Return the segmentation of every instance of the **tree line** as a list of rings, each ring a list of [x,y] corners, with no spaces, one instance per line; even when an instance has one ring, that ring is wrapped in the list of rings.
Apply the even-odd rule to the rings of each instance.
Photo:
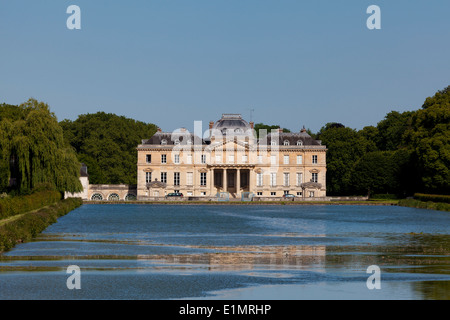
[[[315,139],[320,139],[327,148],[327,194],[332,195],[391,194],[403,197],[419,192],[442,194],[449,194],[450,190],[450,86],[427,98],[419,110],[402,112],[393,111],[389,113],[375,126],[367,126],[360,130],[351,129],[339,123],[328,123],[315,135]]]
[[[58,121],[45,103],[31,99],[20,106],[0,104],[0,193],[5,191],[26,194],[45,184],[59,191],[75,192],[80,190],[79,173],[81,163],[87,164],[90,184],[137,184],[137,155],[136,146],[144,139],[150,138],[157,130],[157,125],[103,112],[81,115],[75,120]],[[322,141],[327,147],[327,194],[334,195],[392,194],[403,197],[419,192],[439,194],[450,194],[449,164],[450,160],[450,86],[426,99],[421,108],[415,111],[390,112],[375,126],[367,126],[360,130],[352,129],[340,123],[328,123],[316,133],[307,132],[314,138]],[[257,123],[254,129],[273,129],[279,126]],[[284,127],[283,132],[291,132]]]

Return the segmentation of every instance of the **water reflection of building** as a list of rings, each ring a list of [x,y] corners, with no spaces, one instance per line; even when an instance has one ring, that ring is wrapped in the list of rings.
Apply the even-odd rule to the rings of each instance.
[[[252,270],[260,268],[278,270],[303,267],[311,267],[320,268],[324,267],[325,263],[326,250],[325,246],[257,246],[253,247],[249,246],[241,247],[221,247],[213,248],[218,251],[211,253],[187,254],[162,255],[154,256],[141,255],[137,258],[141,260],[162,260],[166,263],[170,264],[185,265],[205,265],[210,271],[229,271]]]

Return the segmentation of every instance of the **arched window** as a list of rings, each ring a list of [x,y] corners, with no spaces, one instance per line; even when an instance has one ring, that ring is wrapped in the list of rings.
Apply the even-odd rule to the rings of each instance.
[[[125,200],[128,201],[132,201],[136,200],[136,196],[133,194],[128,194],[125,196]]]
[[[91,196],[91,200],[96,201],[101,201],[103,200],[103,196],[101,194],[97,193],[96,193]]]
[[[302,146],[303,145],[303,141],[299,140],[298,139],[297,144],[298,146]]]
[[[284,140],[283,144],[286,146],[288,146],[290,144],[288,140]]]
[[[111,201],[119,201],[120,199],[119,195],[115,193],[113,193],[109,195],[108,200]]]

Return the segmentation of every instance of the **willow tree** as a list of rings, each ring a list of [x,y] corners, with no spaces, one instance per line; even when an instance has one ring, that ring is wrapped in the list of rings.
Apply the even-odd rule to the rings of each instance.
[[[57,120],[56,116],[50,110],[48,105],[34,99],[31,99],[17,107],[1,105],[0,114],[0,154],[2,158],[0,167],[7,169],[7,173],[0,176],[2,186],[9,183],[10,178],[15,178],[15,187],[21,192],[28,192],[40,184],[50,184],[60,191],[76,192],[81,191],[82,187],[79,180],[80,164],[72,147],[64,140],[63,131]]]

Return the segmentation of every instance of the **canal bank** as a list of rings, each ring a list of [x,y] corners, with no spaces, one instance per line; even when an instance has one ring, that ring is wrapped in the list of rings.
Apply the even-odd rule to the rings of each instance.
[[[0,254],[9,250],[19,243],[28,242],[44,230],[50,225],[56,222],[58,218],[70,212],[83,204],[82,200],[79,198],[70,198],[61,200],[51,205],[47,206],[31,211],[0,220]]]

